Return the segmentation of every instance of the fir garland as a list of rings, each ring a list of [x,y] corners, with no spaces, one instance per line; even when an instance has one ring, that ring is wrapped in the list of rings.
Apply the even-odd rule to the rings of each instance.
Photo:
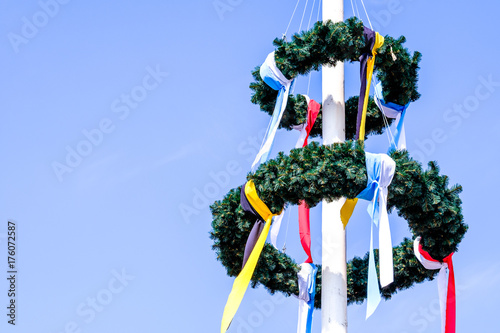
[[[294,78],[308,73],[313,70],[318,70],[323,65],[335,65],[337,61],[357,61],[362,53],[365,45],[362,22],[356,18],[350,18],[343,22],[317,22],[311,30],[294,35],[291,42],[287,42],[282,39],[274,39],[274,45],[276,46],[275,59],[278,67],[287,78]],[[403,105],[411,101],[416,101],[420,96],[417,89],[419,63],[422,55],[417,51],[412,55],[403,45],[407,39],[403,36],[396,39],[386,35],[384,44],[377,52],[375,67],[377,77],[383,85],[385,101]],[[259,74],[260,67],[256,67],[252,73],[255,81],[249,85],[253,93],[251,99],[252,103],[259,105],[262,111],[272,115],[276,99],[277,92],[265,84]],[[305,123],[307,114],[307,107],[305,98],[301,95],[289,95],[287,106],[279,126],[290,131],[294,125]],[[367,113],[366,134],[381,134],[385,126],[381,115],[371,98]],[[346,104],[346,139],[353,139],[355,135],[355,129],[358,97],[351,97]],[[321,112],[311,132],[312,137],[320,136],[322,132]]]
[[[253,180],[260,197],[273,212],[278,212],[286,204],[298,204],[303,198],[311,208],[324,199],[330,201],[342,197],[353,198],[365,188],[367,181],[364,151],[362,145],[349,142],[327,146],[321,146],[314,142],[304,148],[292,150],[289,156],[280,153],[278,157],[260,166],[254,174],[249,174],[247,178]],[[456,251],[468,227],[464,224],[459,195],[461,187],[457,185],[448,189],[448,178],[439,174],[439,167],[433,162],[429,163],[429,170],[423,171],[419,163],[413,160],[406,151],[393,151],[390,155],[396,162],[396,172],[389,188],[388,209],[396,208],[400,216],[406,219],[414,236],[422,236],[422,247],[438,260]],[[230,191],[222,201],[215,202],[211,207],[213,217],[211,237],[214,241],[213,249],[217,252],[217,258],[226,268],[229,276],[237,276],[241,269],[246,239],[255,220],[240,207],[240,188]],[[297,277],[298,265],[287,255],[266,244],[252,279],[252,287],[262,283],[271,293],[279,291],[287,295],[298,294]],[[394,248],[395,276],[394,282],[382,290],[383,297],[387,299],[399,290],[407,289],[416,283],[433,278],[437,271],[425,270],[413,254],[413,242],[406,238],[400,245]],[[356,257],[348,262],[348,303],[361,303],[366,297],[366,284],[368,264],[368,254],[362,259]],[[317,294],[321,294],[321,273],[317,278]],[[321,296],[315,298],[315,306],[319,308]]]
[[[362,144],[349,141],[324,147],[314,143],[304,148],[292,150],[288,156],[280,152],[277,158],[261,165],[255,173],[247,176],[248,180],[253,179],[260,197],[273,212],[279,212],[285,204],[297,204],[304,199],[311,208],[324,199],[330,201],[342,197],[353,198],[365,188],[367,181],[364,150]],[[438,165],[432,161],[426,171],[404,151],[392,151],[390,155],[396,162],[396,172],[389,188],[388,209],[397,209],[399,215],[406,219],[414,236],[422,236],[421,246],[434,258],[439,260],[456,251],[468,227],[463,221],[460,197],[461,187],[457,185],[449,188],[447,176],[440,176]],[[337,61],[357,61],[365,47],[362,22],[353,17],[343,22],[318,22],[311,30],[294,35],[291,42],[274,39],[276,64],[286,77],[291,78],[319,69],[323,65],[335,65]],[[240,207],[240,187],[232,190],[220,201],[215,202],[211,207],[213,218],[210,236],[214,241],[213,248],[230,276],[237,276],[241,270],[245,243],[255,220]],[[412,55],[403,45],[405,38],[385,36],[385,43],[378,51],[375,64],[377,75],[383,86],[385,100],[403,105],[420,97],[417,87],[420,53],[416,52]],[[278,291],[287,295],[298,294],[297,275],[298,265],[287,255],[266,243],[252,278],[252,287],[262,283],[272,294]],[[381,290],[383,298],[387,299],[400,290],[406,289],[417,283],[434,278],[438,271],[427,271],[413,255],[413,240],[406,239],[394,249],[394,282]],[[361,303],[366,297],[368,253],[363,258],[355,257],[347,263],[348,277],[348,303]],[[258,66],[252,73],[255,80],[250,86],[253,92],[251,101],[272,116],[277,94],[261,80]],[[279,127],[291,130],[293,125],[304,123],[307,115],[306,99],[301,95],[291,95]],[[381,134],[385,126],[381,115],[371,98],[367,110],[366,134]],[[346,139],[354,139],[358,97],[352,97],[346,101]],[[315,307],[321,307],[321,267],[317,276]],[[321,136],[321,112],[311,132],[311,136]]]

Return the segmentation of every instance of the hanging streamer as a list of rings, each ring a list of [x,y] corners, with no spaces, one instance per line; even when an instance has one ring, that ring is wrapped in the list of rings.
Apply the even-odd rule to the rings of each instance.
[[[360,60],[361,88],[358,103],[357,127],[356,138],[358,140],[364,140],[365,134],[366,115],[370,89],[370,84],[374,68],[375,58],[377,51],[384,43],[384,38],[378,33],[364,26],[364,35],[366,43],[365,46],[365,52],[361,55]]]
[[[368,183],[367,188],[360,193],[357,197],[371,202],[368,208],[368,212],[372,220],[371,227],[369,258],[367,296],[367,309],[366,318],[370,317],[377,307],[381,299],[375,264],[373,246],[373,225],[379,227],[379,253],[380,283],[383,288],[394,281],[393,262],[392,243],[387,210],[387,204],[388,188],[394,176],[396,164],[387,154],[374,154],[366,152],[366,164],[368,179]]]
[[[305,263],[313,263],[311,252],[311,246],[310,223],[310,211],[308,205],[303,201],[301,201],[298,208],[299,224],[299,229],[300,241],[303,248],[305,252],[308,257],[305,261]]]
[[[384,43],[384,38],[378,33],[364,26],[365,47],[365,51],[360,58],[360,67],[361,85],[358,103],[358,108],[356,132],[356,139],[364,142],[365,135],[366,115],[369,97],[370,88],[370,84],[374,68],[375,58],[377,51]],[[347,199],[342,208],[341,209],[341,219],[345,229],[357,203],[357,198],[352,199]]]
[[[264,82],[273,89],[278,91],[278,95],[272,117],[261,147],[252,165],[253,172],[259,164],[266,162],[268,158],[273,145],[275,135],[286,107],[290,88],[293,80],[288,80],[277,67],[275,62],[274,51],[267,56],[267,57],[264,63],[260,68],[260,75]]]
[[[280,250],[277,246],[277,239],[280,229],[282,220],[284,216],[285,210],[286,209],[284,209],[281,214],[275,217],[272,223],[270,233],[270,237],[271,243],[279,252]]]
[[[234,317],[247,289],[268,235],[272,217],[278,215],[272,213],[263,201],[259,198],[253,181],[249,181],[242,187],[241,194],[241,205],[244,210],[254,215],[257,220],[246,243],[244,265],[242,270],[235,280],[230,294],[225,307],[221,324],[221,333],[226,332]],[[249,255],[245,256],[248,251]]]
[[[296,148],[301,148],[306,146],[309,135],[315,122],[320,110],[321,105],[315,101],[310,99],[307,95],[303,95],[306,99],[308,107],[307,114],[307,118],[305,123],[298,125],[294,126],[293,128],[300,131],[300,135],[295,147]],[[284,212],[276,217],[273,222],[271,228],[271,242],[274,247],[279,250],[276,244]],[[310,233],[306,232],[309,236],[309,249],[310,247]],[[309,257],[312,263],[312,259],[309,250]],[[303,238],[301,232],[301,243]],[[307,223],[309,223],[309,218],[307,218]],[[299,226],[300,224],[300,216],[299,218]],[[309,231],[309,228],[305,229]],[[307,214],[308,217],[308,211]]]
[[[310,220],[310,215],[309,208],[305,202],[301,201],[298,208],[300,241],[305,252],[308,257],[304,263],[313,263],[311,252]],[[308,106],[306,123],[293,128],[300,130],[301,134],[298,141],[297,140],[296,148],[305,147],[308,143],[308,138],[319,113],[321,105],[307,96],[308,95],[303,95],[306,99]]]
[[[299,264],[301,268],[298,273],[299,299],[298,324],[297,329],[297,333],[311,333],[312,321],[314,306],[314,302],[316,287],[316,276],[318,269],[314,264],[308,263]]]
[[[300,131],[300,135],[295,147],[296,148],[300,148],[305,147],[308,143],[308,139],[315,122],[320,111],[321,105],[314,100],[309,98],[307,95],[303,95],[307,102],[308,109],[307,110],[307,117],[305,123],[299,125],[293,126],[293,128]]]
[[[396,149],[401,150],[406,149],[406,140],[404,124],[404,120],[409,103],[404,106],[390,102],[385,103],[383,96],[382,86],[379,82],[375,87],[375,102],[380,110],[381,110],[386,117],[396,119],[396,132],[394,140],[391,144],[390,150],[394,150]]]
[[[432,258],[422,247],[420,243],[422,237],[417,237],[414,242],[414,253],[417,258],[426,269],[434,270],[439,268],[438,281],[438,290],[440,303],[441,317],[441,333],[455,333],[456,329],[456,302],[454,272],[452,259],[453,253],[444,258],[442,263]]]
[[[356,205],[358,201],[358,197],[353,199],[347,199],[342,207],[340,212],[341,216],[341,220],[343,224],[344,229],[345,229],[352,215]]]

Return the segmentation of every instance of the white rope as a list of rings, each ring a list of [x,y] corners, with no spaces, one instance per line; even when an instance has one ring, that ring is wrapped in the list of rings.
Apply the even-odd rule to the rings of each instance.
[[[361,2],[363,6],[365,13],[369,23],[371,30],[373,30],[373,29],[369,16],[367,11],[363,0],[361,0]]]
[[[385,127],[386,127],[386,134],[388,139],[389,145],[395,143],[395,140],[389,124],[388,121],[388,120],[384,113],[380,110],[378,110],[382,113]]]
[[[313,13],[316,0],[314,0],[312,6],[310,15],[308,25],[308,29],[309,31],[310,27],[312,16]],[[307,94],[309,97],[310,88],[311,78],[312,72],[313,71],[309,72],[308,83],[306,96]],[[319,18],[319,14],[320,6],[318,6],[318,16]]]
[[[310,72],[309,75],[309,81],[307,83],[307,94],[305,95],[309,96],[309,90],[311,87],[311,76],[312,72]],[[321,4],[322,0],[319,0],[318,5],[318,15],[316,17],[316,22],[320,21],[319,20],[319,15],[321,12]],[[313,4],[313,8],[311,10],[311,16],[314,9],[314,2],[316,2],[316,0],[314,0]]]
[[[291,17],[285,32],[284,34],[285,38],[287,34],[290,27],[291,23],[293,19],[297,8],[300,1],[301,0],[297,0],[297,2]]]
[[[308,0],[306,0],[306,1],[303,12],[300,24],[298,31],[300,34],[302,26],[306,11],[308,3]]]
[[[395,139],[389,124],[388,120],[386,116],[378,106],[377,104],[377,109],[381,112],[385,127],[386,127],[386,134],[388,138],[389,144],[390,146],[393,142],[395,145]],[[373,77],[372,78],[372,86],[374,93],[375,91],[376,83]]]
[[[319,21],[320,11],[322,3],[322,0],[320,0],[319,3],[318,8],[317,21]]]
[[[357,0],[354,0],[355,5],[356,9],[356,13],[354,14],[358,17],[357,18],[361,19],[358,7]]]
[[[385,127],[386,127],[386,134],[390,145],[395,142],[394,137],[389,124],[388,121],[388,120],[384,113],[379,109],[380,113],[381,112]]]
[[[394,140],[392,133],[389,126],[388,121],[384,113],[379,109],[380,113],[381,112],[384,123],[384,125],[386,129],[386,133],[389,143],[390,146]],[[378,107],[377,108],[378,110]]]
[[[350,0],[353,14],[355,17],[356,15],[354,8],[353,0]]]
[[[306,95],[310,96],[309,95],[310,87],[311,79],[312,70],[309,74],[308,82],[307,91]]]
[[[309,31],[310,27],[312,16],[313,13],[316,0],[314,0],[312,6],[310,15],[308,23],[308,28],[307,28]]]
[[[288,229],[290,220],[290,206],[285,207],[285,208],[287,211],[288,216],[287,221],[287,226],[285,235],[285,239],[284,244],[282,250],[283,253],[287,252],[286,251],[286,242],[288,233]]]

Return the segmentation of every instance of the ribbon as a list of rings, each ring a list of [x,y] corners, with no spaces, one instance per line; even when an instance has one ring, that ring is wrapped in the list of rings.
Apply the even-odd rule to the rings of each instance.
[[[310,223],[310,210],[308,205],[302,200],[299,205],[298,209],[299,223],[299,229],[300,241],[303,248],[305,252],[308,257],[305,261],[305,263],[313,263],[311,252],[311,246]]]
[[[266,162],[268,158],[273,145],[275,135],[286,107],[291,84],[293,80],[288,80],[277,67],[276,64],[273,50],[267,57],[264,63],[260,68],[260,75],[264,82],[274,90],[278,90],[278,94],[273,114],[261,147],[252,165],[253,172],[259,164]]]
[[[388,188],[394,176],[396,164],[387,154],[374,154],[366,152],[366,164],[368,179],[368,183],[367,188],[360,193],[357,197],[371,202],[368,208],[368,212],[372,220],[371,227],[368,276],[367,297],[367,309],[366,318],[370,317],[377,307],[381,299],[375,264],[373,246],[373,224],[379,227],[379,254],[380,276],[380,283],[383,288],[394,281],[392,244],[387,209],[387,202]]]
[[[358,108],[356,132],[356,139],[364,142],[365,134],[366,117],[370,88],[370,84],[374,68],[375,58],[377,51],[384,43],[384,38],[378,33],[364,26],[365,47],[365,51],[360,58],[360,70],[361,82],[360,93],[358,101]],[[341,209],[341,219],[345,229],[352,215],[357,203],[357,198],[352,199],[347,199],[342,208]]]
[[[301,269],[298,273],[299,299],[298,324],[297,329],[297,333],[309,333],[311,332],[315,293],[316,289],[316,276],[318,269],[314,264],[308,263],[300,264]]]
[[[366,43],[365,46],[365,50],[360,57],[360,63],[361,85],[360,93],[358,103],[357,128],[356,137],[357,140],[364,140],[365,134],[366,115],[369,97],[370,88],[370,84],[374,68],[375,58],[377,51],[384,43],[384,38],[378,33],[364,26],[364,35]]]
[[[307,95],[303,95],[306,99],[308,107],[306,122],[302,124],[293,126],[294,129],[300,131],[300,135],[295,147],[296,148],[306,147],[308,138],[319,113],[321,105],[315,101],[310,99]],[[305,250],[308,255],[310,261],[305,262],[312,262],[312,258],[310,254],[310,243],[309,212],[307,207],[307,213],[305,211],[305,203],[299,205],[299,226],[305,226],[303,228],[299,227],[300,231],[301,242],[304,248],[304,243],[302,243],[303,238],[305,242],[309,244],[309,251]],[[276,217],[271,226],[270,236],[272,245],[278,250],[277,243],[277,237],[279,233],[284,212]],[[307,214],[307,221],[300,218],[301,214],[301,208],[303,210],[302,214]]]
[[[230,325],[237,311],[247,289],[268,235],[272,218],[279,214],[273,214],[266,205],[259,197],[256,190],[255,185],[251,179],[242,187],[241,194],[241,205],[244,210],[254,215],[257,219],[246,243],[243,269],[234,281],[233,286],[225,307],[221,324],[221,333],[226,332]],[[248,251],[249,255],[245,256]]]
[[[422,247],[420,243],[422,237],[417,237],[414,242],[414,252],[416,257],[425,268],[431,270],[440,269],[437,280],[438,280],[438,290],[440,302],[441,316],[441,333],[455,333],[456,329],[456,301],[454,273],[452,258],[453,253],[444,258],[442,263],[432,258]]]
[[[311,252],[310,220],[310,215],[309,208],[303,199],[299,205],[298,211],[299,221],[299,233],[302,246],[308,258],[306,259],[305,263],[313,263]],[[306,99],[308,106],[306,123],[298,126],[294,126],[294,128],[300,130],[301,134],[296,144],[296,148],[305,147],[308,143],[308,138],[319,113],[321,105],[307,96],[308,95],[303,95]]]
[[[356,205],[358,201],[358,197],[353,199],[347,199],[342,207],[340,212],[341,216],[341,220],[345,229],[352,215]]]
[[[282,220],[285,212],[285,210],[283,210],[281,214],[275,217],[272,223],[270,231],[270,240],[272,245],[279,251],[280,251],[277,246],[277,239],[281,225]]]
[[[381,110],[386,117],[396,119],[396,133],[394,137],[394,141],[391,144],[390,150],[401,150],[406,149],[406,140],[404,122],[406,111],[410,103],[408,103],[404,106],[390,102],[385,102],[383,97],[382,86],[379,82],[375,87],[375,102],[380,110]]]
[[[293,126],[293,128],[300,131],[300,135],[295,147],[296,148],[300,148],[305,147],[308,143],[308,139],[311,131],[314,125],[318,115],[320,111],[321,105],[314,100],[309,98],[307,95],[303,95],[307,102],[308,109],[307,110],[307,117],[305,123],[299,125]]]

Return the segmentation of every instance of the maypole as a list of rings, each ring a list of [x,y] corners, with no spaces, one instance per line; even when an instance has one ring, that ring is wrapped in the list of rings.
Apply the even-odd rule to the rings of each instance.
[[[263,64],[252,73],[256,81],[249,86],[253,90],[252,101],[272,116],[264,141],[254,161],[252,173],[248,174],[246,183],[230,191],[224,198],[211,206],[213,216],[211,236],[217,256],[231,276],[236,276],[222,316],[221,333],[228,330],[249,286],[261,284],[273,294],[278,292],[299,297],[298,333],[311,333],[313,308],[321,306],[314,293],[321,293],[322,333],[347,333],[347,303],[366,301],[366,316],[373,314],[383,296],[387,297],[412,285],[434,277],[439,269],[440,295],[443,328],[449,333],[455,333],[455,289],[452,257],[468,228],[461,213],[460,186],[448,187],[448,176],[440,175],[438,165],[431,163],[427,171],[404,150],[403,119],[409,103],[418,100],[417,81],[420,52],[411,53],[403,46],[404,38],[383,37],[378,33],[364,26],[358,18],[343,19],[343,0],[323,0],[323,24],[319,23],[309,30],[295,35],[290,42],[285,38],[274,40],[276,49],[268,54]],[[273,219],[289,204],[304,203],[303,215],[299,213],[300,239],[308,259],[300,265],[277,247],[265,244],[271,225],[276,236],[280,226],[279,219]],[[345,228],[355,203],[353,198],[345,205],[345,197],[362,199],[370,202],[371,233],[369,251],[363,258],[354,258],[347,264]],[[314,125],[321,105],[308,97],[290,94],[293,80],[322,66],[322,127],[323,145],[307,144],[308,135],[319,136],[319,127]],[[309,207],[313,207],[322,201],[322,284],[315,285],[316,270],[310,251]],[[362,143],[366,136],[387,130],[388,120],[379,116],[374,103],[386,117],[396,118],[397,139],[390,142],[389,154],[375,154],[363,151]],[[344,61],[356,59],[360,62],[360,98],[352,97],[346,115],[344,93]],[[298,148],[270,160],[269,156],[278,127],[301,130]],[[414,239],[405,239],[395,248],[392,244],[387,208],[389,190],[391,205],[407,220]],[[377,55],[377,76],[381,87],[375,93],[375,103],[369,101],[370,86]],[[379,227],[379,278],[377,272],[373,242],[374,225]],[[379,286],[392,285],[381,296]],[[349,286],[347,291],[347,267],[350,275]],[[368,182],[359,183],[365,173]]]
[[[327,203],[324,199],[322,205],[322,291],[321,295],[322,311],[322,333],[347,333],[347,284],[346,261],[346,239],[345,230],[340,215],[340,211],[346,199],[342,199]],[[339,61],[335,67],[322,66],[323,133],[323,144],[328,145],[345,141],[345,114],[344,81],[344,63]],[[330,20],[334,22],[343,21],[343,0],[323,0],[323,22]]]

